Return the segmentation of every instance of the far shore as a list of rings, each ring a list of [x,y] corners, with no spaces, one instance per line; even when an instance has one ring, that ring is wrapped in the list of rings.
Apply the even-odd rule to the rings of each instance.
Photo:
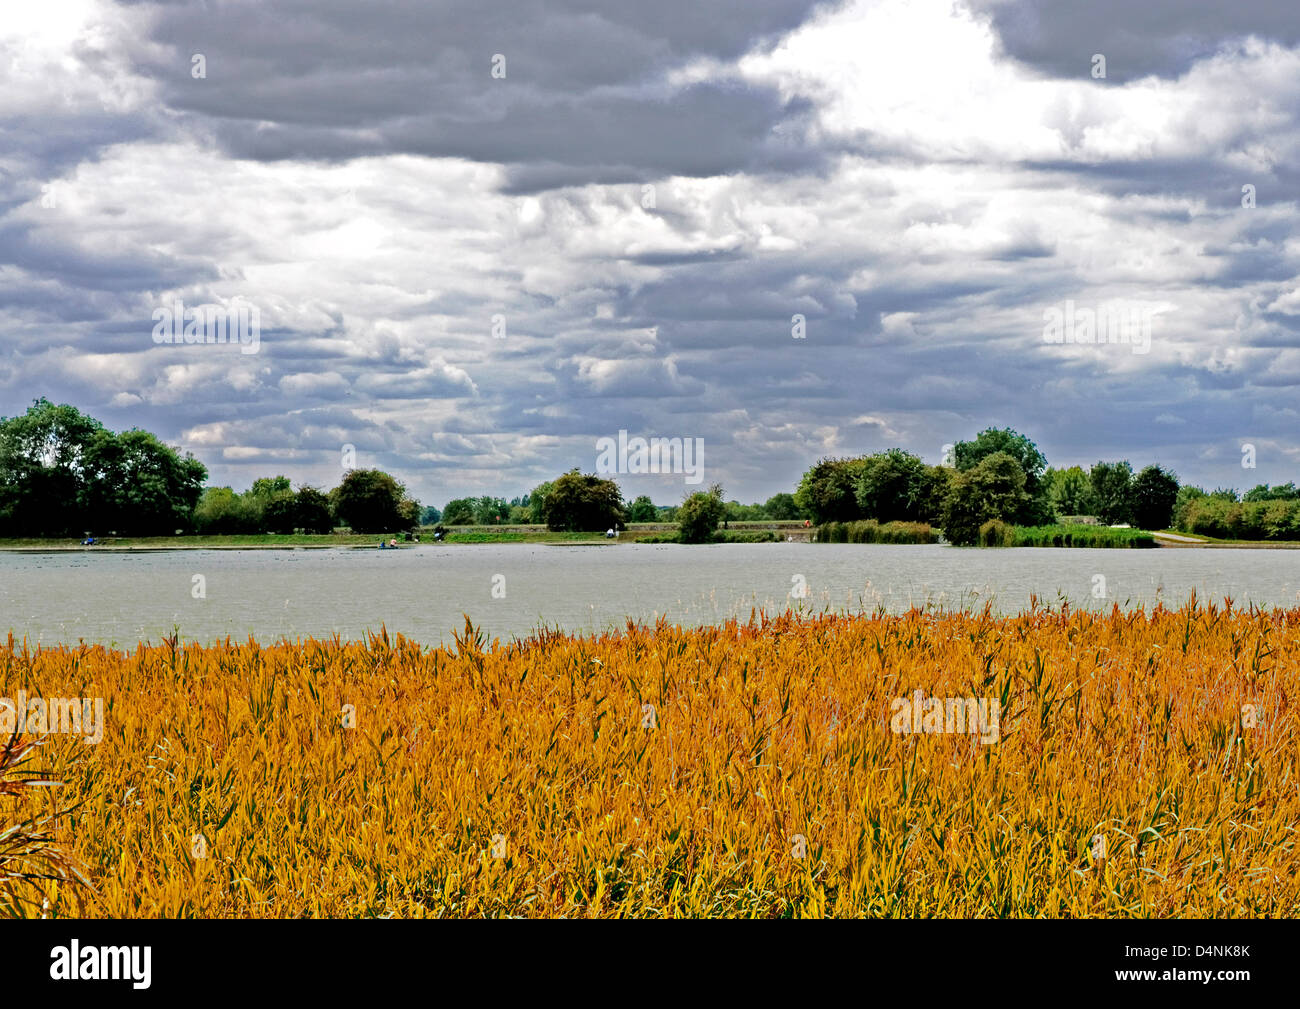
[[[310,549],[377,549],[380,543],[397,538],[397,549],[410,549],[430,546],[458,546],[485,543],[527,543],[549,545],[613,545],[674,535],[678,529],[675,523],[633,523],[616,537],[607,538],[603,532],[554,532],[542,526],[515,525],[446,527],[447,539],[435,540],[432,527],[421,527],[418,542],[404,540],[401,535],[343,533],[321,534],[285,534],[186,535],[145,537],[96,537],[96,544],[86,546],[78,539],[0,538],[0,552],[62,552],[66,551],[153,552],[184,550],[287,550]],[[763,521],[759,522],[730,523],[727,531],[738,533],[775,532],[783,539],[810,540],[813,530],[793,521]]]
[[[267,534],[212,536],[185,535],[168,537],[106,537],[87,547],[75,539],[0,539],[0,552],[159,552],[185,550],[276,550],[377,549],[381,538],[377,534],[338,533],[277,535]],[[637,523],[621,531],[616,539],[597,532],[554,532],[539,526],[449,526],[447,539],[435,541],[431,527],[422,528],[418,542],[398,539],[397,550],[432,546],[459,546],[486,543],[525,543],[549,545],[593,545],[614,546],[622,543],[653,542],[676,532],[676,525],[671,523]],[[1300,549],[1300,541],[1252,541],[1218,540],[1168,531],[1152,532],[1159,547],[1203,549]],[[809,542],[814,530],[794,521],[730,522],[727,531],[738,534],[772,532],[780,541]],[[386,544],[392,536],[382,538]]]

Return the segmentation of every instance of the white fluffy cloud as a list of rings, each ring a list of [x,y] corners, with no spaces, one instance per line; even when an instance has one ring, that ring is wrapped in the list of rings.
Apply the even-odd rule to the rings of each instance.
[[[289,0],[229,4],[223,20],[185,5],[66,0],[23,8],[0,27],[0,118],[12,142],[0,156],[0,388],[9,414],[35,394],[72,402],[115,426],[143,425],[197,452],[218,481],[243,485],[271,470],[329,484],[345,443],[397,474],[428,502],[469,493],[516,494],[572,465],[591,466],[595,439],[618,432],[705,438],[710,478],[746,500],[789,489],[814,457],[901,445],[936,460],[942,446],[993,423],[1025,429],[1057,464],[1120,456],[1170,465],[1188,479],[1232,484],[1234,444],[1262,445],[1259,479],[1291,479],[1300,270],[1293,230],[1300,48],[1267,20],[1252,38],[1165,8],[1152,63],[1138,68],[1121,35],[1111,38],[1113,78],[1092,79],[1087,45],[1071,53],[1068,8],[1046,10],[1037,36],[1017,35],[1007,9],[927,0],[867,0],[834,4],[765,0],[721,23],[689,3],[661,25],[629,1],[586,19],[560,5],[524,4],[507,30],[469,3],[447,24],[414,0],[358,21],[336,7]],[[1113,347],[1052,347],[1042,340],[1045,310],[1121,298],[1156,308],[1149,354]],[[239,298],[260,310],[259,348],[154,345],[151,312],[178,299],[190,306]],[[496,82],[474,62],[480,49],[509,52],[510,77]],[[442,29],[432,50],[408,39],[413,24]],[[208,77],[190,76],[191,49],[206,54]],[[1170,42],[1196,30],[1192,57]]]

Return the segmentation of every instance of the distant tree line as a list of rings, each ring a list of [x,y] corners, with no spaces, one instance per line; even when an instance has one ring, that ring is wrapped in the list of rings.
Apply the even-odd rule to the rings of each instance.
[[[1281,485],[1271,486],[1262,484],[1252,488],[1239,498],[1234,490],[1221,488],[1208,492],[1199,487],[1185,486],[1180,489],[1175,508],[1176,526],[1180,531],[1224,539],[1263,540],[1300,540],[1300,492],[1292,482]]]
[[[38,399],[23,415],[0,419],[0,537],[57,537],[90,535],[153,536],[193,533],[202,534],[328,532],[341,525],[366,534],[400,532],[418,527],[421,509],[395,478],[378,470],[352,470],[328,493],[307,485],[294,490],[286,476],[259,479],[243,494],[226,487],[203,487],[208,471],[199,461],[162,443],[155,435],[136,429],[116,433],[73,407]]]
[[[194,532],[207,535],[266,533],[329,533],[342,526],[359,533],[390,533],[414,531],[421,523],[421,505],[408,495],[403,485],[388,473],[374,469],[348,471],[338,486],[327,492],[306,484],[294,490],[287,476],[256,479],[249,490],[239,494],[227,486],[206,488],[194,510]]]
[[[553,482],[544,482],[528,493],[509,500],[491,496],[452,499],[441,510],[431,506],[424,510],[422,521],[426,526],[441,522],[446,525],[549,525],[547,503]],[[778,493],[764,503],[744,504],[735,500],[722,502],[722,522],[805,520],[812,517],[796,504],[792,493]],[[655,505],[649,496],[642,495],[623,505],[625,523],[677,522],[680,505]]]
[[[823,458],[805,473],[794,496],[795,504],[810,513],[817,525],[866,521],[922,523],[942,529],[949,542],[965,546],[979,542],[981,528],[993,521],[1019,526],[1046,526],[1067,517],[1094,517],[1108,524],[1132,524],[1156,530],[1170,527],[1180,486],[1175,475],[1156,465],[1148,466],[1135,476],[1129,462],[1099,462],[1089,469],[1052,470],[1033,440],[1009,428],[988,428],[969,441],[957,442],[943,465],[928,465],[915,455],[898,448],[856,458]]]
[[[169,534],[188,527],[208,472],[193,456],[181,455],[148,432],[135,429],[115,433],[71,406],[39,399],[21,416],[0,419],[0,537],[80,536],[89,531],[113,529],[124,535]]]
[[[732,522],[901,523],[939,528],[953,544],[975,544],[991,521],[1024,528],[1080,519],[1151,530],[1172,529],[1220,538],[1300,540],[1300,490],[1293,484],[1256,486],[1240,497],[1232,490],[1181,486],[1175,474],[1155,464],[1135,473],[1129,461],[1100,461],[1089,467],[1052,468],[1031,439],[1009,428],[989,428],[956,445],[941,465],[931,465],[900,447],[853,458],[822,458],[804,473],[794,493],[778,493],[759,505],[725,500],[720,485],[685,495],[680,505],[656,505],[645,494],[627,503],[615,481],[574,469],[511,500],[489,496],[453,499],[442,508],[420,506],[393,475],[374,469],[349,471],[333,490],[293,485],[285,475],[261,478],[242,494],[227,486],[204,488],[207,468],[143,430],[112,431],[75,408],[39,399],[23,415],[0,419],[0,536],[144,535],[328,532],[343,526],[362,533],[406,532],[425,524],[461,525],[542,524],[555,531],[622,529],[629,523],[675,522],[682,542],[712,540],[719,526]]]

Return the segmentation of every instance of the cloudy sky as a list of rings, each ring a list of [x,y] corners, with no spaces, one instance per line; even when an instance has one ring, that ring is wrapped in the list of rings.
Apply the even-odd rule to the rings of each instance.
[[[1241,487],[1300,478],[1300,248],[1293,225],[1300,188],[1300,16],[1291,0],[855,0],[655,0],[190,0],[179,2],[46,1],[7,4],[0,20],[0,416],[21,412],[36,395],[74,404],[115,428],[146,427],[204,460],[214,482],[242,487],[268,473],[332,487],[349,444],[358,464],[394,471],[425,504],[473,493],[512,497],[572,466],[595,469],[597,439],[618,434],[704,439],[706,478],[746,502],[790,489],[815,458],[903,446],[937,463],[944,445],[994,424],[1028,432],[1057,466],[1121,457],[1171,466],[1185,481]],[[258,349],[155,344],[154,311],[173,303],[255,306],[261,325]],[[1149,345],[1048,343],[1044,320],[1123,301],[1150,322]],[[687,488],[681,476],[623,477],[624,491],[673,504]],[[1242,469],[1242,445],[1255,445],[1257,470]]]

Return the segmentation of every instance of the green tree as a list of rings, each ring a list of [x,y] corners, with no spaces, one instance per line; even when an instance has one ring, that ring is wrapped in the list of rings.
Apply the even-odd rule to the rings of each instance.
[[[528,504],[530,512],[530,521],[534,524],[546,524],[546,503],[553,484],[548,481],[538,485],[528,494]]]
[[[278,475],[254,480],[251,488],[242,495],[242,511],[249,525],[248,532],[281,532],[287,527],[291,528],[294,521],[291,484],[288,476]],[[277,496],[281,499],[276,505],[271,504]]]
[[[193,520],[196,531],[202,535],[230,535],[256,532],[259,528],[260,515],[254,511],[251,502],[228,486],[205,488],[196,506]]]
[[[445,507],[442,514],[442,522],[447,525],[474,525],[474,499],[463,498],[450,500]]]
[[[1090,480],[1097,515],[1108,524],[1120,524],[1129,523],[1132,517],[1131,491],[1133,472],[1130,463],[1126,460],[1119,462],[1097,462],[1090,470]]]
[[[295,509],[297,526],[307,533],[318,534],[332,533],[334,526],[334,518],[331,512],[327,495],[314,487],[305,484],[298,491],[295,497]]]
[[[628,522],[654,522],[658,520],[658,510],[647,495],[641,495],[634,500],[628,509]]]
[[[686,497],[677,510],[677,519],[679,526],[679,540],[684,543],[697,543],[706,542],[712,538],[724,516],[725,510],[722,486],[715,484],[706,491],[695,492]]]
[[[418,529],[421,511],[420,503],[416,500],[405,495],[398,505],[399,524],[396,529],[403,532],[411,532]]]
[[[1179,489],[1174,508],[1174,528],[1185,532],[1190,530],[1190,509],[1195,502],[1206,497],[1206,493],[1202,488],[1191,485],[1182,485]]]
[[[271,478],[259,478],[254,481],[248,493],[254,497],[269,500],[276,495],[291,490],[291,483],[289,477],[282,475],[278,475]]]
[[[1095,514],[1095,502],[1089,475],[1082,467],[1076,465],[1065,469],[1047,471],[1046,480],[1049,499],[1058,515],[1067,516],[1089,516]]]
[[[1276,500],[1291,501],[1300,500],[1300,491],[1292,481],[1285,484],[1273,486],[1261,484],[1250,489],[1242,498],[1242,502],[1272,501]]]
[[[591,531],[625,527],[626,515],[620,489],[616,482],[591,474],[583,474],[576,468],[554,481],[546,498],[544,508],[547,527],[554,531]]]
[[[863,459],[843,459],[823,458],[804,474],[794,496],[798,506],[811,516],[814,522],[819,524],[834,521],[852,521],[861,517],[861,510],[857,502],[856,487],[858,476],[863,466]]]
[[[357,533],[379,533],[399,531],[410,528],[418,518],[418,504],[414,513],[402,506],[407,499],[403,486],[393,477],[381,470],[351,470],[331,493],[332,510],[339,520]]]
[[[765,512],[770,519],[778,521],[800,520],[806,517],[796,502],[793,493],[783,492],[772,496],[763,506]]]
[[[97,435],[104,431],[100,423],[69,405],[55,405],[41,397],[23,415],[0,419],[0,534],[11,536],[65,535],[94,525],[86,512],[87,497],[96,474],[86,472],[86,454]]]
[[[482,496],[474,500],[474,519],[476,524],[483,525],[495,525],[509,517],[509,505],[504,499],[490,496]]]
[[[84,470],[87,476],[84,500],[88,502],[85,517],[90,528],[137,536],[170,535],[177,530],[188,531],[193,527],[194,512],[203,490],[207,469],[190,455],[183,456],[150,433],[136,428],[116,434],[100,429],[84,455]]]
[[[1133,481],[1130,496],[1134,524],[1142,529],[1159,531],[1170,527],[1180,485],[1176,476],[1156,465],[1149,465],[1142,470]]]
[[[943,529],[948,540],[955,545],[972,545],[978,541],[981,526],[990,520],[1013,521],[1012,517],[1023,513],[1029,501],[1026,489],[1026,476],[1017,459],[1005,452],[995,452],[982,458],[973,468],[957,472],[952,479],[945,510]]]
[[[766,520],[767,516],[761,505],[756,503],[747,505],[734,500],[725,503],[724,519],[729,522],[749,522]]]
[[[442,520],[442,512],[434,506],[430,505],[425,507],[421,515],[421,525],[437,525]]]
[[[274,493],[266,499],[262,509],[262,527],[264,531],[285,535],[292,534],[298,526],[297,495],[291,490],[282,490]]]
[[[909,507],[913,520],[927,523],[933,526],[940,526],[943,522],[949,490],[956,471],[950,467],[938,465],[926,465],[915,477],[910,486],[909,492],[910,502]]]
[[[1010,428],[987,428],[979,433],[974,440],[958,442],[954,446],[954,458],[957,471],[971,470],[989,455],[1004,452],[1016,460],[1025,475],[1025,492],[1028,498],[1019,513],[1005,519],[1016,524],[1030,525],[1051,523],[1055,517],[1044,481],[1048,461],[1032,440]]]
[[[913,505],[913,491],[924,473],[925,465],[919,457],[898,447],[863,458],[855,486],[856,501],[862,515],[882,522],[915,520],[916,516]]]

